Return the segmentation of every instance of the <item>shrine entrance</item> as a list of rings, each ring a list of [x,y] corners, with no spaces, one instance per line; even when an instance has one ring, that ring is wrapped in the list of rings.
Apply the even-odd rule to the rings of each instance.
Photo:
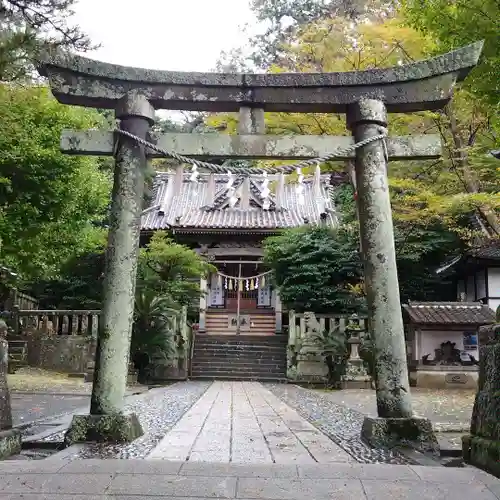
[[[120,416],[120,427],[126,424],[133,430],[133,418],[122,419],[133,313],[140,227],[147,159],[155,157],[169,157],[192,167],[191,180],[196,183],[202,169],[229,177],[220,199],[217,193],[196,223],[185,218],[188,213],[177,216],[172,227],[191,227],[210,219],[212,228],[221,229],[217,216],[226,209],[229,225],[243,214],[252,230],[258,228],[263,217],[276,230],[278,220],[290,221],[293,217],[286,212],[286,199],[293,198],[303,208],[313,199],[316,203],[310,212],[323,219],[332,215],[328,204],[315,181],[306,197],[304,168],[316,167],[314,180],[321,179],[321,165],[334,160],[353,163],[352,180],[356,188],[361,244],[370,327],[373,337],[376,370],[378,418],[367,417],[362,431],[365,439],[373,444],[382,438],[392,441],[414,435],[433,446],[430,422],[413,417],[397,271],[391,207],[387,173],[389,160],[435,159],[441,155],[441,137],[429,135],[390,137],[387,130],[389,113],[405,113],[441,109],[451,100],[455,84],[464,79],[479,59],[483,44],[479,42],[432,59],[399,67],[342,73],[246,74],[185,73],[122,67],[64,53],[50,54],[37,63],[40,73],[48,78],[54,97],[66,104],[112,109],[120,123],[117,130],[64,131],[61,150],[70,154],[113,155],[116,159],[113,195],[111,208],[102,321],[97,350],[96,372],[91,404],[91,425],[115,429],[116,425],[99,425],[99,419]],[[220,134],[164,134],[152,137],[151,128],[157,109],[239,113],[238,135]],[[295,113],[344,113],[352,137],[266,135],[264,112]],[[251,165],[237,168],[238,179],[226,167],[207,161],[213,158],[249,160],[258,159],[297,160],[297,164],[265,167]],[[283,175],[298,173],[295,194],[272,199],[267,174]],[[207,330],[208,281],[203,277],[200,304],[200,330]],[[257,173],[264,178],[258,188],[249,178]],[[300,224],[309,224],[310,218],[302,210]],[[258,215],[252,207],[256,204],[262,208]],[[159,216],[167,211],[160,205]],[[281,329],[276,315],[276,330]],[[300,353],[307,360],[308,352]]]
[[[276,314],[281,314],[281,311],[276,312],[276,293],[273,293],[269,277],[270,271],[261,271],[262,265],[259,261],[252,262],[248,260],[241,259],[240,261],[232,260],[217,262],[213,263],[219,270],[211,274],[208,283],[208,305],[205,317],[206,323],[205,333],[218,335],[225,334],[274,335],[276,331]]]

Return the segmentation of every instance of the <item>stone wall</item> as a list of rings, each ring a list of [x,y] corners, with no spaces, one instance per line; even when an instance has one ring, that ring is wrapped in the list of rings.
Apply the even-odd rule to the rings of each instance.
[[[31,333],[25,334],[28,341],[28,365],[66,373],[84,373],[89,362],[94,360],[96,345],[96,339],[89,336],[55,335],[46,335],[35,332]]]
[[[478,374],[478,370],[477,366],[424,365],[410,366],[409,371],[410,382],[412,386],[424,388],[447,389],[477,389]]]

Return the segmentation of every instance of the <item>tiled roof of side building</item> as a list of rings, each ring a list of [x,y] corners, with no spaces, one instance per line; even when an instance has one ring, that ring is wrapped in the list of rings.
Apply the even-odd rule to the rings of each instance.
[[[487,306],[480,303],[468,302],[411,302],[402,306],[410,322],[417,324],[448,325],[474,325],[476,326],[490,324],[495,322],[495,312]]]
[[[269,209],[263,208],[263,201],[260,197],[260,189],[263,179],[263,175],[252,175],[246,183],[235,174],[234,188],[238,191],[247,187],[247,208],[242,208],[238,203],[233,207],[229,206],[230,192],[226,189],[228,175],[214,174],[210,180],[209,174],[201,174],[197,182],[190,182],[188,174],[179,175],[175,173],[157,172],[154,182],[152,205],[142,213],[141,230],[158,230],[170,228],[189,230],[204,229],[214,229],[273,230],[297,227],[309,223],[314,224],[323,221],[327,224],[333,226],[337,224],[337,218],[330,194],[329,175],[304,181],[304,203],[300,205],[294,184],[282,184],[280,191],[269,196]],[[269,175],[268,179],[274,184],[278,180],[277,176]]]
[[[470,250],[469,254],[477,258],[489,260],[500,260],[500,240],[496,239],[495,240],[487,241],[480,245]]]

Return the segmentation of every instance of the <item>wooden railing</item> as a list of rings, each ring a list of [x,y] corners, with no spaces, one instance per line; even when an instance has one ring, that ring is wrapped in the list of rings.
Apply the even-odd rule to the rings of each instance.
[[[64,335],[86,335],[96,337],[99,327],[99,318],[101,314],[101,310],[25,310],[15,307],[13,311],[12,323],[15,333],[20,334],[28,330],[35,330],[45,334]]]

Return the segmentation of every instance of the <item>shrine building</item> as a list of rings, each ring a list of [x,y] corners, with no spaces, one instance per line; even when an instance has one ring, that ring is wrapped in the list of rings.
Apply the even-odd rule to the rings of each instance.
[[[143,212],[141,224],[141,240],[144,245],[155,231],[168,231],[177,242],[188,246],[207,259],[217,268],[217,272],[200,281],[200,288],[205,291],[200,300],[199,333],[218,335],[224,334],[271,335],[282,332],[284,310],[277,290],[273,288],[268,270],[263,265],[263,240],[284,230],[310,224],[324,224],[334,227],[337,223],[329,176],[321,175],[318,167],[311,178],[304,178],[299,191],[296,184],[286,183],[284,175],[263,174],[241,175],[234,168],[234,173],[218,174],[200,172],[194,181],[192,174],[179,167],[173,172],[159,172],[155,175],[151,205]]]

